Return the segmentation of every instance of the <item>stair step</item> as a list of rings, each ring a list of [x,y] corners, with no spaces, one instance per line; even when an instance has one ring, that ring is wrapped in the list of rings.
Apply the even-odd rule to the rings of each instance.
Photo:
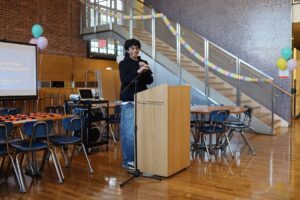
[[[253,102],[249,99],[241,99],[240,103],[243,105],[247,105]],[[259,106],[259,108],[260,108],[260,107]]]
[[[188,71],[193,72],[197,72],[205,74],[205,71],[201,68],[200,67],[195,65],[189,65],[191,64],[187,65],[183,65],[184,68]]]
[[[148,33],[144,31],[138,31],[136,28],[134,31],[133,29],[133,34],[139,36],[147,37],[151,38],[151,35]]]
[[[169,48],[171,47],[160,46],[156,46],[156,49],[160,51],[160,53],[169,52],[173,50]]]
[[[177,51],[168,45],[159,41],[156,41],[155,45],[156,43],[156,47],[162,47],[163,48],[164,47],[169,49],[170,50],[174,52],[175,52]]]
[[[198,66],[191,64],[184,63],[180,65],[182,66],[181,67],[187,71],[192,73],[195,72],[200,74],[204,74],[205,76],[205,71],[204,71]]]
[[[133,34],[137,36],[135,37],[137,37],[143,41],[145,42],[146,41],[150,42],[148,41],[152,42],[152,38],[141,34]]]
[[[219,88],[218,91],[228,91],[235,90],[233,88]]]
[[[253,106],[253,108],[252,106],[253,110],[257,110],[261,109],[261,106]]]
[[[274,120],[274,129],[281,127],[280,126],[280,122],[282,122],[278,119],[276,120]],[[264,123],[271,127],[272,126],[272,122],[271,121],[267,122],[265,122],[262,120]]]
[[[177,53],[176,52],[168,51],[162,51],[160,52],[170,57],[172,57],[176,59],[177,57]],[[186,61],[193,62],[193,61],[189,59],[182,55],[181,56],[181,61]]]
[[[214,80],[210,80],[208,81],[209,85],[222,85],[225,83],[223,82],[217,82]]]
[[[181,63],[183,65],[191,65],[194,63],[191,61],[185,60],[181,60],[180,64]],[[166,56],[168,57],[173,61],[176,63],[177,61],[176,55],[175,57],[168,55],[170,56]]]
[[[236,97],[236,94],[225,94],[224,96],[229,98]]]
[[[264,118],[268,116],[270,117],[271,115],[271,113],[258,113],[260,114],[256,114],[255,116],[260,119]]]
[[[236,97],[236,93],[234,89],[232,88],[220,88],[215,90],[217,90],[217,91],[221,93],[221,94],[225,96],[230,95],[234,95],[232,96]]]
[[[195,72],[190,72],[197,77],[202,80],[205,79],[205,75],[201,74],[203,73]],[[210,77],[207,78],[211,79],[216,79],[216,77],[210,76]]]
[[[137,35],[135,34],[136,37],[140,40],[149,44],[153,43],[152,42],[152,38],[146,37],[147,36]]]

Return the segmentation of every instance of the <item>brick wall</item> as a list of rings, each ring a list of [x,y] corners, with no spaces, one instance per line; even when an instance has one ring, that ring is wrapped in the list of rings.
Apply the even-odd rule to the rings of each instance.
[[[39,24],[43,27],[44,31],[43,35],[48,39],[48,45],[43,53],[49,54],[73,56],[86,57],[87,46],[86,42],[81,39],[80,32],[80,2],[76,0],[18,0],[0,0],[0,40],[4,40],[27,43],[32,38],[31,29],[34,24]]]

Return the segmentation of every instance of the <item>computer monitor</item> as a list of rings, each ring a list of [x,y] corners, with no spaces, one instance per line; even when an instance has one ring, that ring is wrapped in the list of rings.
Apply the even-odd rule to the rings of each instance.
[[[93,93],[92,95],[92,90],[88,88],[79,88],[78,91],[79,91],[80,99],[84,101],[85,100],[94,100]]]

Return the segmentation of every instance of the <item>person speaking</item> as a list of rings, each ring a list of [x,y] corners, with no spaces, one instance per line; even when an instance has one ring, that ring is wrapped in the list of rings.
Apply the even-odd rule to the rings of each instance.
[[[122,106],[120,126],[121,143],[122,153],[122,166],[127,169],[134,169],[134,107],[135,83],[137,87],[136,92],[140,92],[147,89],[147,85],[153,83],[153,74],[149,66],[147,61],[141,59],[139,54],[141,47],[139,40],[134,39],[130,39],[125,41],[124,46],[125,51],[126,51],[124,59],[119,63],[119,68],[121,84],[120,100],[122,101]]]

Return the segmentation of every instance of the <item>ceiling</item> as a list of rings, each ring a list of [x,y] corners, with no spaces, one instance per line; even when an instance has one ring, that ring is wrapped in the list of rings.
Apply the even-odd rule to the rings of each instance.
[[[296,49],[300,50],[300,22],[296,22],[298,23],[293,23],[292,31],[293,33],[293,47],[298,48]]]

